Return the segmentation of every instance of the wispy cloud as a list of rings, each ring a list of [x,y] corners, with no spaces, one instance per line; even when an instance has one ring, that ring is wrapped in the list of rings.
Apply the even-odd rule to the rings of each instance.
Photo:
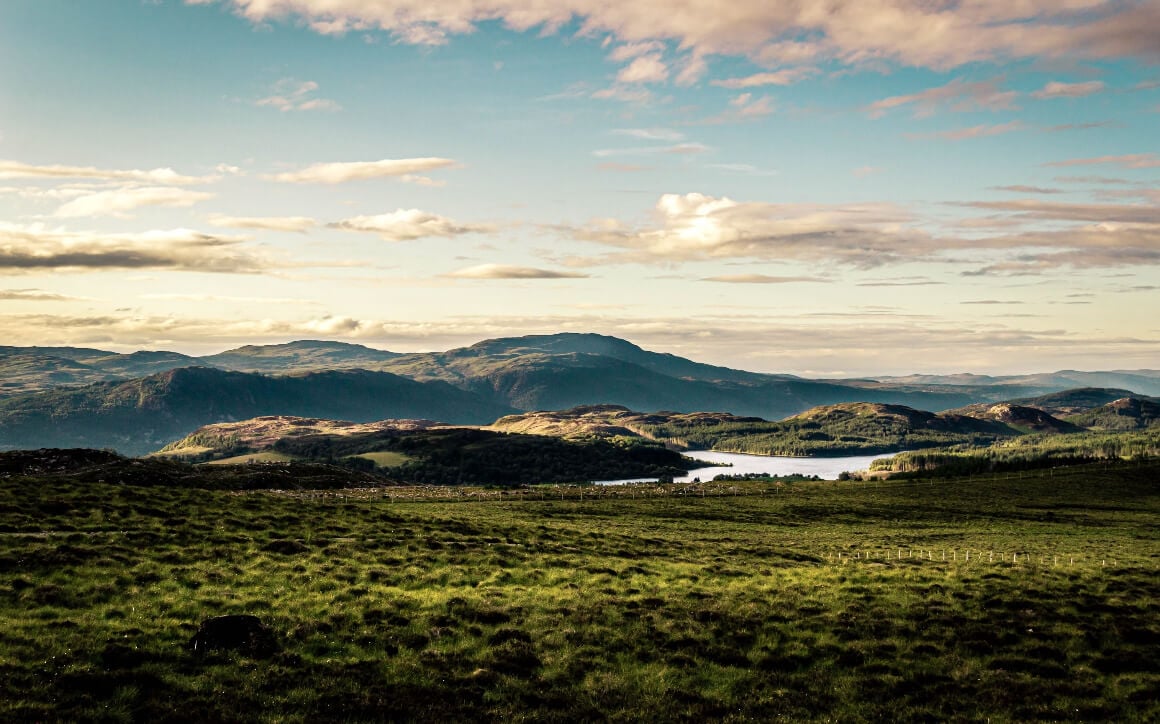
[[[461,224],[439,215],[417,209],[399,209],[394,212],[371,216],[356,216],[333,223],[329,225],[333,228],[349,231],[375,233],[385,240],[392,241],[406,241],[429,237],[450,237],[474,233],[490,233],[496,230],[496,226],[485,224]]]
[[[634,155],[652,155],[656,154],[667,155],[690,155],[703,153],[709,150],[708,146],[695,142],[685,142],[662,146],[649,146],[622,148],[599,149],[592,152],[594,156],[602,158],[615,156]]]
[[[9,273],[38,270],[168,269],[172,270],[229,273],[253,273],[268,267],[270,262],[242,246],[243,238],[219,236],[186,229],[156,230],[139,233],[109,234],[49,227],[42,224],[18,225],[0,223],[0,269]]]
[[[984,124],[963,128],[953,129],[932,134],[910,136],[916,138],[929,138],[934,137],[956,141],[995,136],[1023,130],[1025,126],[1019,121],[1012,121],[1001,124]]]
[[[711,85],[732,89],[743,89],[770,85],[781,86],[791,85],[817,73],[816,69],[809,67],[796,67],[783,69],[771,72],[763,72],[741,77],[721,79],[710,81]]]
[[[627,136],[643,140],[667,142],[671,143],[683,140],[686,136],[681,132],[673,129],[665,128],[620,128],[611,130],[612,134]]]
[[[563,279],[586,278],[587,274],[530,267],[501,265],[497,264],[483,264],[450,272],[446,276],[454,278],[495,280],[504,279],[524,280],[543,279]]]
[[[0,289],[0,300],[13,301],[74,301],[81,298],[69,296],[33,288],[26,288],[24,289]]]
[[[918,117],[930,116],[942,108],[958,112],[984,110],[1009,110],[1015,107],[1014,103],[1018,95],[1015,91],[1000,90],[998,78],[985,81],[968,82],[961,79],[955,79],[946,84],[915,93],[888,97],[872,103],[865,108],[871,117],[880,117],[890,110],[909,106],[914,109],[914,115]]]
[[[1058,194],[1063,193],[1062,189],[1047,187],[1043,187],[1027,185],[1007,185],[1005,186],[995,186],[989,187],[994,190],[1006,191],[1016,193],[1045,194]]]
[[[257,99],[253,104],[260,107],[272,107],[282,112],[299,111],[328,111],[332,112],[341,110],[341,106],[335,101],[330,99],[315,97],[315,93],[319,88],[319,84],[313,81],[299,81],[289,78],[281,80],[274,84],[270,95]]]
[[[395,177],[403,180],[424,183],[433,183],[431,179],[416,174],[457,166],[457,162],[451,159],[435,157],[420,157],[422,158],[391,159],[363,162],[339,162],[317,163],[300,170],[281,173],[270,176],[272,180],[284,183],[309,184],[336,184],[363,180]]]
[[[190,176],[180,174],[170,168],[157,168],[148,170],[126,169],[104,169],[95,167],[63,165],[38,165],[9,160],[0,160],[0,179],[92,179],[110,181],[144,183],[158,185],[195,185],[213,182],[218,177],[208,176]]]
[[[1109,155],[1094,157],[1071,159],[1046,163],[1045,166],[1052,167],[1064,167],[1098,165],[1113,165],[1129,169],[1137,169],[1156,168],[1160,167],[1160,156],[1154,153],[1139,153],[1141,154]]]
[[[577,22],[583,35],[608,34],[627,46],[666,41],[697,55],[744,55],[767,65],[799,65],[828,59],[846,66],[888,63],[944,70],[968,64],[1015,58],[1160,58],[1154,36],[1141,29],[1157,27],[1160,11],[1153,2],[1098,3],[1099,12],[1080,16],[1076,4],[1035,0],[1023,3],[980,2],[948,5],[921,0],[831,3],[822,13],[811,3],[766,3],[739,0],[683,5],[678,13],[670,3],[631,4],[584,0],[567,3],[546,3],[539,0],[512,0],[498,5],[487,0],[429,0],[420,4],[407,0],[281,0],[274,2],[219,0],[253,23],[275,23],[294,17],[321,34],[384,31],[403,44],[436,45],[447,43],[451,36],[472,33],[481,22],[498,21],[517,32],[537,28],[548,35]],[[214,0],[186,0],[203,4]]]
[[[211,193],[171,187],[129,187],[91,193],[78,196],[59,207],[54,216],[65,218],[104,216],[128,217],[130,212],[139,208],[152,206],[169,207],[189,207],[214,197]]]
[[[1053,81],[1046,84],[1042,89],[1032,92],[1031,96],[1038,99],[1069,98],[1078,98],[1088,96],[1103,91],[1107,85],[1101,81],[1091,81],[1075,83],[1066,83]]]
[[[622,84],[663,83],[669,77],[669,70],[659,54],[649,54],[637,57],[631,63],[620,70],[615,78],[617,82]]]
[[[833,280],[820,277],[804,276],[775,276],[760,274],[740,274],[738,275],[721,275],[702,278],[701,281],[736,284],[779,284],[802,283],[829,283]]]
[[[316,226],[318,222],[314,218],[297,216],[283,217],[241,217],[216,214],[209,217],[208,222],[214,226],[229,228],[253,229],[286,232],[304,232]]]

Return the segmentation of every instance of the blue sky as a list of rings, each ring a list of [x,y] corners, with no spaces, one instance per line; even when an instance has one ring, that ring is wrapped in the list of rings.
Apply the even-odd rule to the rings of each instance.
[[[1160,2],[1095,0],[783,2],[643,2],[612,7],[589,0],[539,3],[529,0],[131,0],[7,0],[0,8],[0,328],[9,344],[79,344],[121,350],[159,347],[203,354],[244,343],[331,337],[401,351],[445,348],[493,336],[591,330],[625,337],[645,347],[749,369],[819,375],[1158,367],[1160,323]]]

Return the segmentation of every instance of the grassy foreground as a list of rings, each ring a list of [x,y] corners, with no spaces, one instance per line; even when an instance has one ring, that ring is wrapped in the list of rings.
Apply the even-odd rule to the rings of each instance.
[[[374,491],[311,493],[200,491],[11,478],[0,480],[0,720],[127,721],[527,720],[1156,721],[1160,713],[1160,463],[1066,469],[988,478],[862,483],[738,483],[680,497],[662,485],[630,495],[554,488],[529,494],[466,494],[454,500],[405,500]],[[227,612],[258,615],[276,631],[281,651],[255,659],[236,652],[195,655],[183,648],[201,620]]]

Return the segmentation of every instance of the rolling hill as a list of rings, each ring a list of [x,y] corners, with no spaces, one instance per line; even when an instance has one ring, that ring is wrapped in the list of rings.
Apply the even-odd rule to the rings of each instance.
[[[125,454],[142,455],[209,423],[280,414],[363,421],[391,418],[439,418],[449,422],[486,423],[513,410],[441,382],[418,382],[387,373],[358,370],[316,372],[277,377],[204,368],[183,368],[124,382],[103,382],[76,389],[50,391],[0,400],[0,449],[52,447],[109,447]]]

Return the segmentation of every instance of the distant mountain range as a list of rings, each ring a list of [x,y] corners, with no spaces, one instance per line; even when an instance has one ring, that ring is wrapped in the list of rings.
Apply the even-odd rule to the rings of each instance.
[[[250,345],[202,358],[162,351],[121,354],[79,347],[0,347],[0,448],[56,446],[110,447],[133,455],[153,450],[204,425],[265,415],[297,415],[364,421],[392,418],[425,418],[454,423],[486,424],[505,414],[519,411],[567,409],[582,405],[613,404],[636,410],[690,412],[711,410],[778,420],[821,405],[864,402],[938,411],[1037,396],[1075,386],[1075,380],[1112,380],[1133,385],[1116,389],[1117,397],[1160,393],[1160,371],[1057,373],[1019,377],[923,376],[877,380],[811,380],[788,375],[765,374],[708,365],[672,355],[647,351],[625,340],[602,335],[569,333],[495,339],[444,352],[403,354],[346,343],[308,340],[275,345]]]
[[[0,445],[6,448],[69,447],[109,448],[135,456],[150,452],[208,423],[252,418],[263,415],[291,415],[359,421],[428,417],[452,423],[481,423],[511,412],[511,408],[439,381],[419,382],[388,373],[359,370],[338,370],[271,376],[206,368],[182,368],[124,382],[102,382],[76,389],[64,389],[0,399]]]

